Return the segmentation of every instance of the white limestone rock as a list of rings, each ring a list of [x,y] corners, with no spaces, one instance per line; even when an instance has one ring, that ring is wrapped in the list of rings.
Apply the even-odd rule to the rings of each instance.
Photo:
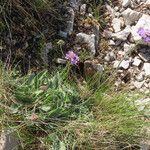
[[[133,61],[132,65],[137,66],[137,67],[140,66],[141,62],[142,64],[142,59],[141,61],[138,57],[135,57]]]
[[[125,21],[125,24],[128,25],[133,25],[131,24],[135,23],[136,20],[137,22],[142,15],[141,13],[133,10],[129,8],[126,9],[126,10],[122,12],[122,15]]]
[[[144,68],[145,74],[146,76],[150,76],[150,63],[144,63],[143,70]]]
[[[143,81],[144,80],[144,76],[142,72],[140,74],[135,77],[135,79],[139,82]]]
[[[112,26],[115,32],[117,32],[121,31],[121,28],[122,20],[121,20],[118,18],[114,18],[112,21]]]
[[[131,27],[129,26],[128,25],[125,29],[119,32],[115,33],[112,34],[112,37],[116,40],[126,41],[128,37],[131,32]]]
[[[150,0],[147,0],[145,3],[148,8],[150,9]]]
[[[131,0],[123,0],[122,2],[122,6],[125,7],[129,6],[131,4]]]
[[[136,81],[133,83],[136,88],[139,89],[143,87],[141,86],[143,86],[145,81],[140,81],[142,82]]]
[[[80,7],[80,13],[81,15],[85,15],[86,11],[86,6],[87,8],[86,4],[82,4]]]
[[[77,37],[77,41],[81,43],[86,43],[90,51],[91,58],[92,57],[94,57],[96,53],[96,50],[95,43],[96,45],[95,36],[94,34],[89,35],[84,33],[79,33],[75,36]]]
[[[121,68],[125,69],[125,70],[129,68],[130,64],[130,61],[128,60],[125,60],[121,61],[121,62],[119,66],[119,68]]]
[[[150,43],[146,43],[142,38],[141,35],[140,37],[138,33],[137,33],[139,29],[140,27],[141,29],[141,27],[146,29],[150,29],[150,16],[148,15],[143,14],[142,16],[138,21],[136,25],[132,27],[131,33],[135,42],[138,44],[140,44],[149,45],[150,47]]]

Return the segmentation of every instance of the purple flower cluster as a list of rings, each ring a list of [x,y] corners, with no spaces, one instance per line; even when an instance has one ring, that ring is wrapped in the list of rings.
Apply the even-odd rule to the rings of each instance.
[[[137,32],[142,38],[144,41],[150,43],[150,29],[139,28]]]
[[[76,54],[72,51],[68,51],[68,52],[65,57],[65,59],[69,60],[69,61],[72,63],[70,64],[77,65],[78,61],[79,63],[79,58],[77,54]]]

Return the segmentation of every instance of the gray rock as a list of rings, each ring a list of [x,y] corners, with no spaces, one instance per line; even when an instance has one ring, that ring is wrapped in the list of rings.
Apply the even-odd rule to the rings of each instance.
[[[150,0],[147,0],[145,3],[145,4],[150,10]]]
[[[142,82],[136,81],[132,84],[138,89],[142,88],[142,86],[143,86],[145,81],[140,81]]]
[[[131,0],[123,0],[122,2],[122,6],[125,7],[129,6],[131,4]]]
[[[104,58],[104,60],[108,62],[113,61],[116,59],[116,54],[115,56],[114,52],[111,52],[107,53],[107,54]]]
[[[86,11],[86,4],[82,4],[80,7],[80,13],[81,15],[85,15]]]
[[[53,46],[52,48],[52,43],[50,42],[48,43],[46,43],[42,51],[41,52],[41,56],[43,60],[44,64],[46,64],[47,66],[48,62],[48,54],[50,51],[51,49],[52,51]]]
[[[114,60],[113,68],[117,69],[118,67],[119,69],[120,61],[116,60],[115,62]]]
[[[139,52],[138,56],[145,62],[146,62],[150,61],[150,55],[149,57],[148,53]]]
[[[119,32],[115,33],[112,34],[112,37],[117,40],[126,41],[128,37],[131,32],[131,29],[128,25],[125,29]]]
[[[90,54],[92,58],[95,56],[96,52],[96,48],[95,43],[96,45],[95,39],[95,35],[93,34],[89,35],[84,33],[79,33],[75,36],[77,37],[77,41],[81,43],[86,43],[90,51]]]
[[[74,23],[75,13],[73,9],[74,8],[68,7],[67,11],[68,13],[67,19],[66,22],[66,27],[64,31],[65,32],[69,35],[72,34],[73,30]]]
[[[79,6],[81,2],[79,1],[81,0],[69,0],[68,4],[74,9],[77,11],[79,10]]]
[[[144,80],[144,76],[143,73],[141,73],[135,77],[138,82],[140,82]]]
[[[122,12],[122,15],[125,21],[125,24],[128,25],[133,25],[131,24],[135,23],[136,20],[137,22],[142,15],[141,13],[133,10],[129,8],[126,9],[126,10]]]
[[[15,134],[7,132],[5,132],[3,131],[0,137],[0,150],[19,150],[19,141]]]
[[[150,76],[150,63],[144,63],[143,70],[144,68],[145,74],[146,76]]]
[[[68,33],[60,30],[58,34],[60,37],[67,38],[68,34]]]

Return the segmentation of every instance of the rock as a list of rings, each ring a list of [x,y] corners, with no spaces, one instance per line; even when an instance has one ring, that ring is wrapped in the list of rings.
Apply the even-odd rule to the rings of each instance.
[[[150,0],[147,0],[145,3],[145,4],[150,10]]]
[[[142,51],[138,53],[138,56],[145,62],[146,62],[150,61],[150,53],[148,52],[142,52]]]
[[[7,132],[2,131],[2,133],[0,137],[0,150],[14,150],[12,149],[16,150],[19,150],[19,141],[15,134]]]
[[[144,76],[143,73],[141,73],[135,77],[138,82],[140,82],[144,80]]]
[[[138,57],[135,57],[133,61],[132,65],[139,67],[142,62]]]
[[[109,40],[109,43],[107,43],[111,46],[115,46],[116,45],[114,41],[113,40]]]
[[[106,8],[108,12],[111,16],[113,19],[115,16],[116,11],[110,6],[110,5],[106,4]]]
[[[67,14],[66,27],[64,31],[65,32],[69,35],[72,34],[73,30],[74,23],[75,13],[73,9],[74,8],[68,7],[67,6],[67,11],[68,13]]]
[[[133,10],[129,8],[126,9],[126,10],[122,12],[122,15],[125,21],[125,24],[128,25],[133,25],[131,24],[135,23],[136,20],[137,22],[142,15],[141,13]]]
[[[99,73],[101,73],[105,70],[104,69],[103,65],[99,64],[93,64],[93,68]]]
[[[61,64],[66,64],[67,61],[65,59],[57,58],[56,61],[56,63]]]
[[[86,4],[82,4],[80,7],[80,13],[81,15],[85,15],[86,11]]]
[[[117,6],[115,6],[114,9],[115,11],[119,11],[119,7]]]
[[[52,48],[52,43],[50,42],[48,43],[46,43],[42,51],[41,52],[41,56],[43,60],[44,64],[48,64],[48,54],[51,49],[52,51],[53,46]]]
[[[108,39],[112,37],[112,32],[108,30],[104,30],[103,34],[103,38],[104,37]]]
[[[144,63],[143,70],[144,68],[145,74],[146,76],[150,76],[150,63]]]
[[[117,40],[126,41],[128,37],[131,32],[131,29],[128,25],[125,29],[119,32],[115,33],[112,34],[112,37]]]
[[[130,5],[131,4],[131,0],[123,0],[122,5],[124,7],[126,7]]]
[[[77,37],[77,41],[81,43],[86,43],[90,51],[90,54],[92,58],[94,57],[96,53],[96,49],[95,44],[96,44],[95,39],[95,35],[93,34],[89,35],[84,33],[79,33],[75,36]]]
[[[113,61],[116,59],[116,54],[115,56],[114,52],[111,52],[107,53],[107,54],[104,58],[104,60],[108,62]]]
[[[145,81],[140,81],[142,82],[136,81],[132,84],[138,89],[142,88],[142,86],[143,86]]]
[[[115,62],[114,60],[113,68],[115,69],[119,68],[120,62],[121,61],[116,60]]]
[[[68,33],[60,30],[58,34],[59,36],[63,38],[67,38],[68,34]]]
[[[135,26],[133,26],[131,32],[134,40],[137,44],[141,44],[148,45],[150,46],[150,44],[145,42],[142,38],[141,35],[140,37],[138,33],[137,33],[140,27],[141,29],[141,27],[145,29],[150,29],[150,23],[149,19],[150,21],[150,16],[148,15],[143,14],[141,18],[140,18]]]
[[[101,73],[105,70],[104,69],[103,65],[102,65],[98,63],[94,63],[94,61],[86,60],[84,63],[84,70],[85,76],[89,77],[95,75],[95,73]]]
[[[121,61],[121,62],[119,66],[119,68],[121,68],[125,69],[125,70],[129,68],[130,64],[130,61],[128,60],[125,60]]]
[[[78,11],[79,10],[79,6],[81,2],[79,1],[81,0],[69,0],[68,4],[70,5],[70,8],[71,6],[74,10]]]
[[[121,31],[121,27],[122,21],[120,19],[116,18],[115,17],[112,21],[112,25],[115,32],[117,32]]]

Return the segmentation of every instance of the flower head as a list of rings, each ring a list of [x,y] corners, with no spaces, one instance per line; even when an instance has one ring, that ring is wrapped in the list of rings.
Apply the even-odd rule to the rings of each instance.
[[[65,59],[69,60],[71,63],[72,64],[76,65],[79,61],[79,58],[77,54],[76,54],[72,51],[68,51],[68,52],[65,57]]]
[[[137,32],[142,38],[144,41],[150,43],[150,29],[139,28]]]

